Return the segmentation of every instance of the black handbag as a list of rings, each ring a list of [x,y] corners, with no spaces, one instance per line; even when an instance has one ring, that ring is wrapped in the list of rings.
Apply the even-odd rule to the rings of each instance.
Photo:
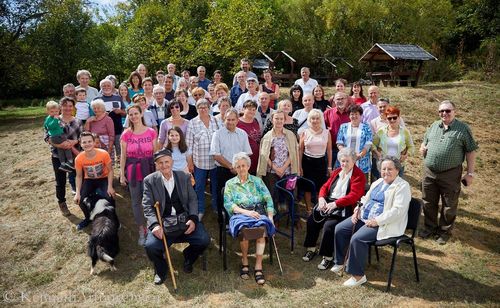
[[[244,205],[238,205],[242,208],[246,210],[255,211],[261,215],[267,215],[267,211],[266,208],[267,204],[265,203],[256,203],[258,204]]]
[[[188,227],[186,224],[188,216],[186,212],[184,212],[178,215],[170,215],[166,217],[163,218],[163,223],[164,231],[166,235],[172,237],[176,237],[182,234],[186,231]]]

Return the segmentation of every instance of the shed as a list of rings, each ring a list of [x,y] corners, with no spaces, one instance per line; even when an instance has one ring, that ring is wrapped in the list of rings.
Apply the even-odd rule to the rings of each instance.
[[[417,85],[422,72],[423,61],[434,60],[438,59],[418,45],[388,44],[379,44],[377,43],[366,52],[359,60],[359,62],[363,61],[369,63],[371,71],[366,73],[366,76],[371,79],[373,83],[378,83],[382,81],[384,85],[390,84],[391,85],[404,85],[410,82],[413,87]],[[373,71],[374,65],[385,65],[390,70],[386,71]]]

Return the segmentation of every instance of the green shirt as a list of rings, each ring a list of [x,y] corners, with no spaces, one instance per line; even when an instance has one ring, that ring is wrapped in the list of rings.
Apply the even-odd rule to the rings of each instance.
[[[44,122],[44,126],[48,133],[50,137],[54,136],[58,136],[63,135],[64,131],[60,123],[59,117],[55,117],[47,116]]]
[[[224,206],[230,216],[234,214],[233,210],[235,206],[244,205],[250,205],[260,203],[267,203],[267,212],[274,212],[273,200],[268,189],[260,178],[249,174],[246,183],[241,183],[240,179],[237,176],[227,181],[225,185],[224,196]]]
[[[456,167],[462,164],[465,158],[465,154],[476,150],[478,146],[473,137],[470,129],[468,125],[454,118],[446,130],[441,120],[434,122],[427,131],[424,137],[423,143],[427,148],[427,152],[424,161],[426,166],[431,170],[435,172],[442,172]]]

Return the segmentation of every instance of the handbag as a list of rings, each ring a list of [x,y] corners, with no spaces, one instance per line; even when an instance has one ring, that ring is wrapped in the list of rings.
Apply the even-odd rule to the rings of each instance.
[[[285,186],[286,189],[291,191],[294,190],[295,190],[297,181],[297,176],[289,176],[287,180]]]
[[[268,204],[260,202],[262,203],[251,204],[249,205],[238,205],[243,209],[253,211],[255,211],[261,215],[267,215],[266,207],[267,205]]]
[[[177,215],[170,215],[166,217],[163,218],[163,223],[164,231],[166,235],[172,237],[176,237],[182,234],[186,231],[188,226],[186,225],[188,214],[185,212],[182,213]]]

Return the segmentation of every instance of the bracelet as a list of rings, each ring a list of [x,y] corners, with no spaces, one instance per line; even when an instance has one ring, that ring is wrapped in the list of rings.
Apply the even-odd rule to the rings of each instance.
[[[328,170],[332,170],[332,167],[328,167]]]

